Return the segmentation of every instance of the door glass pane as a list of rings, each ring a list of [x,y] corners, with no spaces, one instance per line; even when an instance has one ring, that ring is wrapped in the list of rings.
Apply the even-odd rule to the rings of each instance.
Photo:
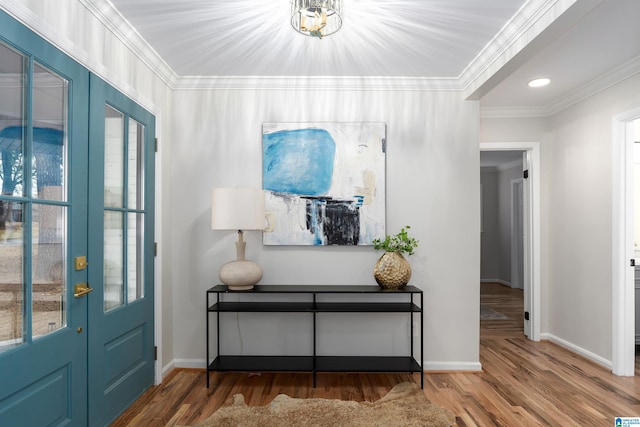
[[[66,241],[67,207],[63,206],[40,204],[34,204],[33,211],[33,232],[32,255],[33,262],[32,275],[33,290],[32,295],[33,319],[32,323],[33,337],[41,336],[66,326],[65,300],[66,290]]]
[[[66,187],[67,141],[68,81],[36,63],[34,67],[33,84],[33,131],[31,187],[31,195],[44,203],[34,203],[32,209],[32,336],[36,338],[66,326],[66,318],[64,301],[67,289],[66,276],[67,207],[59,205],[49,204],[45,202],[63,202],[67,200]]]
[[[104,247],[105,264],[104,277],[105,284],[104,307],[106,311],[144,297],[144,264],[143,260],[144,220],[143,206],[144,194],[144,125],[106,104],[105,111],[105,172],[104,177],[105,199],[105,214]],[[126,163],[122,162],[126,151]]]
[[[144,272],[143,253],[144,229],[144,218],[143,214],[137,213],[128,213],[128,234],[127,245],[128,267],[128,302],[131,302],[144,296]]]
[[[122,305],[124,300],[124,265],[123,261],[124,245],[123,224],[124,226],[123,215],[121,212],[114,212],[106,211],[104,217],[104,310],[107,311]]]
[[[19,345],[25,341],[24,327],[25,323],[25,311],[24,302],[25,282],[23,274],[24,268],[24,231],[23,222],[25,205],[21,202],[15,201],[14,197],[23,195],[24,186],[22,182],[25,123],[24,113],[27,64],[23,56],[0,43],[0,351]]]
[[[6,203],[4,204],[10,215],[5,216],[4,225],[0,227],[0,351],[21,344],[24,340],[23,326],[24,322],[24,291],[23,268],[23,229],[22,224],[23,204],[16,202]]]
[[[142,258],[143,254],[143,233],[144,217],[142,213],[131,213],[127,214],[127,226],[128,230],[127,241],[127,273],[128,293],[127,301],[131,302],[144,296],[144,275]],[[130,118],[129,123],[128,147],[127,183],[128,189],[127,210],[139,209],[143,208],[144,160],[143,146],[144,126],[136,121]]]
[[[106,104],[105,111],[105,170],[104,174],[105,178],[105,183],[104,201],[105,207],[123,207],[124,173],[124,115]]]
[[[0,43],[0,175],[0,182],[3,196],[21,196],[24,187],[22,183],[23,171],[23,145],[25,128],[24,109],[26,60],[23,56],[6,47]],[[9,216],[9,202],[0,200],[0,229]]]
[[[128,200],[127,207],[130,209],[143,209],[143,192],[144,184],[143,179],[144,175],[143,162],[144,157],[143,148],[144,126],[132,119],[129,119],[128,154]]]
[[[66,134],[68,95],[68,82],[36,63],[34,67],[33,88],[33,154],[32,195],[36,198],[59,201],[66,200],[65,184],[66,180]]]

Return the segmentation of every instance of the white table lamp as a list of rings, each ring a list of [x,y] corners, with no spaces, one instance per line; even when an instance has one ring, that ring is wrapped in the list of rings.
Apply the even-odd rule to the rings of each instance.
[[[245,259],[245,253],[246,243],[243,239],[243,230],[265,230],[265,202],[263,190],[246,188],[215,188],[212,194],[212,218],[211,222],[213,230],[237,230],[238,238],[236,243],[237,259],[224,264],[221,268],[219,274],[220,279],[231,290],[249,290],[261,280],[263,273],[261,268],[257,263]]]

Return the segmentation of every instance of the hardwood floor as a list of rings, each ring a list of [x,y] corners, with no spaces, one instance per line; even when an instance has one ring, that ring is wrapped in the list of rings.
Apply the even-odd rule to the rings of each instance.
[[[522,292],[497,284],[483,284],[481,288],[481,302],[508,316],[507,320],[481,321],[480,358],[484,372],[474,373],[426,373],[424,392],[428,399],[452,411],[456,416],[457,426],[613,426],[615,416],[640,416],[640,368],[636,363],[636,377],[617,377],[606,369],[549,342],[532,342],[524,337],[522,317]],[[242,393],[248,405],[267,405],[277,394],[284,393],[294,397],[318,397],[374,401],[382,397],[398,382],[413,380],[419,383],[419,376],[407,374],[318,374],[317,388],[311,388],[311,374],[293,373],[250,375],[239,373],[211,374],[211,388],[205,389],[205,370],[188,370],[178,369],[169,374],[162,384],[149,390],[113,423],[112,427],[135,426],[169,426],[195,423],[208,417],[235,394]]]

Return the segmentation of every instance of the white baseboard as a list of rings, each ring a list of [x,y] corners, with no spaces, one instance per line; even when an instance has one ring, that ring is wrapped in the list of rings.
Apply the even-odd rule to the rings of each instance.
[[[162,377],[163,379],[176,367],[174,361],[172,360],[162,368]]]
[[[598,355],[565,340],[561,338],[555,336],[549,333],[541,333],[541,339],[550,341],[587,359],[592,361],[608,369],[612,369],[612,362]]]
[[[430,371],[482,371],[482,366],[480,362],[466,362],[460,361],[456,362],[440,361],[429,361],[427,362],[423,362],[422,366],[424,372],[428,373]]]
[[[199,369],[205,369],[207,365],[205,362],[205,359],[174,359],[172,362],[175,368]]]
[[[505,286],[512,287],[512,286],[511,282],[505,280],[499,279],[481,279],[480,282],[483,283],[497,283]]]

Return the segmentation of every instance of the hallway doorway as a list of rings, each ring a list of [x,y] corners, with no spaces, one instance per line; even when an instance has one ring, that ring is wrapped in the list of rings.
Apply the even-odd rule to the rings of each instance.
[[[524,150],[514,150],[512,151],[485,151],[480,153],[482,200],[481,255],[481,291],[480,306],[481,334],[487,332],[485,329],[498,332],[505,328],[513,332],[514,325],[520,336],[524,334],[524,274],[523,163]],[[518,311],[514,311],[514,298]]]
[[[485,190],[481,181],[481,230],[482,236],[481,267],[486,270],[481,272],[481,278],[488,282],[495,282],[512,287],[511,272],[522,268],[523,310],[524,333],[530,340],[540,341],[540,175],[540,143],[480,143],[480,160],[493,157],[501,160],[496,164],[502,164],[502,170],[512,170],[513,175],[506,179],[506,191],[508,203],[502,203],[503,207],[508,213],[502,216],[509,219],[508,224],[494,222],[494,244],[491,243],[489,224],[484,218],[491,218],[484,205],[492,202],[490,192]],[[518,184],[522,182],[522,232],[523,236],[522,255],[522,264],[518,264],[516,255],[516,263],[512,266],[512,247],[517,253],[517,242],[511,241],[512,227],[519,228],[517,224],[513,223],[512,216],[517,215],[518,207],[511,202],[513,193],[519,191]],[[492,265],[491,257],[498,257],[494,264],[493,277],[487,271]],[[495,192],[493,203],[500,205],[498,192]],[[497,175],[493,181],[497,187],[499,179]]]

